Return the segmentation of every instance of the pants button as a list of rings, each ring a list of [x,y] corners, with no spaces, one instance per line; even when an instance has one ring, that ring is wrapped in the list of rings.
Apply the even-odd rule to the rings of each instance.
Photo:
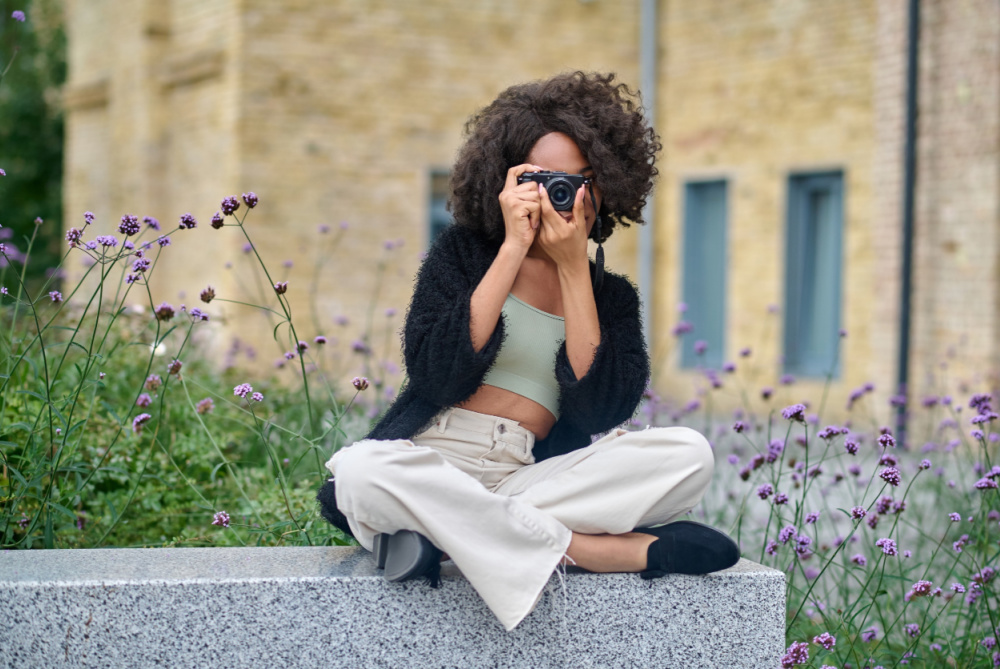
[[[499,424],[498,428],[498,432],[502,434],[505,433],[505,425],[503,424]]]

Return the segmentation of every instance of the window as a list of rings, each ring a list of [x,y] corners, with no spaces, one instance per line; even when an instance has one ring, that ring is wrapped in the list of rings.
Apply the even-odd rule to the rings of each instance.
[[[794,175],[789,180],[786,247],[786,294],[784,320],[784,371],[791,374],[812,377],[839,376],[839,345],[840,337],[843,187],[842,173]]]
[[[433,170],[430,175],[429,220],[428,227],[429,231],[428,238],[428,245],[433,242],[441,231],[454,221],[446,207],[449,191],[450,172],[442,170]]]
[[[727,256],[727,183],[724,179],[701,182],[690,182],[685,185],[684,195],[682,299],[687,308],[682,318],[693,326],[692,332],[682,337],[681,367],[707,367],[718,368],[722,366],[725,349],[726,274]],[[707,349],[700,355],[695,349],[695,343],[704,341]]]

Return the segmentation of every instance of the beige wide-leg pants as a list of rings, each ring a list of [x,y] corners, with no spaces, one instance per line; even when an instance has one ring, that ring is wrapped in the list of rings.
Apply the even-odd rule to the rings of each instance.
[[[534,434],[511,420],[455,408],[443,411],[429,429],[410,440],[363,440],[339,451],[326,463],[336,482],[336,501],[360,543],[371,551],[375,534],[411,530],[421,533],[452,559],[509,632],[534,608],[544,588],[569,546],[572,532],[588,534],[622,534],[639,527],[668,523],[687,512],[700,500],[713,474],[714,453],[703,435],[684,427],[650,428],[640,431],[616,430],[587,447],[536,464],[532,455]]]

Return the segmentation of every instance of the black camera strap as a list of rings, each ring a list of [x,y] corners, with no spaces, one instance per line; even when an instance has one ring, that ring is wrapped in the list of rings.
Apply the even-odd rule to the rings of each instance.
[[[589,190],[593,208],[595,211],[594,238],[598,244],[595,254],[595,262],[596,268],[593,280],[593,290],[596,295],[601,289],[603,282],[604,260],[604,253],[601,238],[601,218],[598,212],[592,184],[590,184]]]

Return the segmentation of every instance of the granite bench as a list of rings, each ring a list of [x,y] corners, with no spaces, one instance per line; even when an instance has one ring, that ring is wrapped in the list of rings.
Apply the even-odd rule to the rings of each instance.
[[[432,590],[422,582],[387,583],[363,548],[218,548],[0,551],[0,599],[5,605],[0,621],[0,667],[405,667],[778,667],[784,647],[784,574],[745,560],[726,571],[701,577],[675,575],[644,582],[637,575],[572,573],[553,577],[535,611],[513,632],[506,633],[453,565],[444,564],[442,588]]]

